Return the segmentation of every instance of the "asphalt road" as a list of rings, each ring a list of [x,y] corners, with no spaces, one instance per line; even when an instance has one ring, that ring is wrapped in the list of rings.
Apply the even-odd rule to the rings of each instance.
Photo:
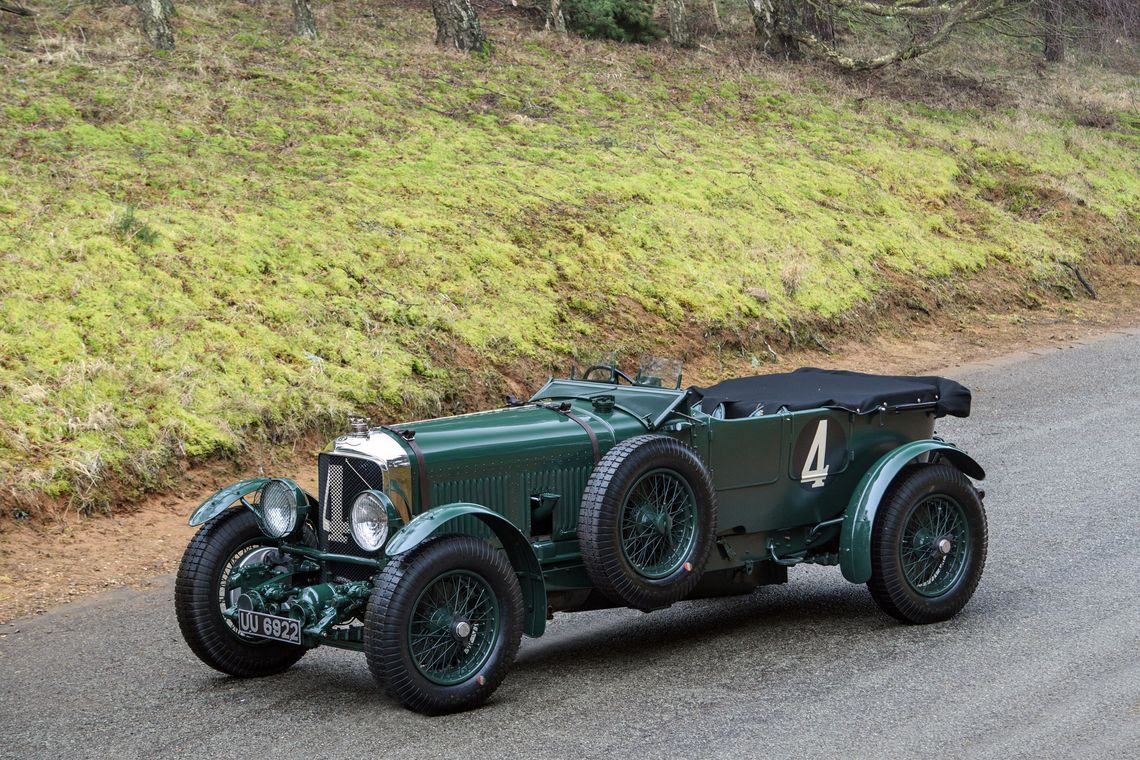
[[[974,454],[986,467],[991,555],[979,591],[963,613],[948,623],[924,627],[899,626],[877,611],[864,587],[847,584],[833,567],[793,569],[790,583],[740,598],[687,603],[649,615],[623,610],[558,616],[542,639],[525,641],[509,678],[485,708],[468,714],[430,719],[406,712],[376,689],[359,654],[319,649],[282,677],[242,682],[219,676],[194,659],[175,628],[170,579],[151,592],[114,592],[0,628],[0,757],[177,757],[566,758],[912,757],[921,754],[1003,758],[1140,757],[1140,334],[1132,333],[1065,350],[1049,350],[956,374],[975,391],[974,416],[942,423],[939,430]]]

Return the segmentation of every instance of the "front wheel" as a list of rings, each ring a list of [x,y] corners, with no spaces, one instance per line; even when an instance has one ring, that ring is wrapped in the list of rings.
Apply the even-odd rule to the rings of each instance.
[[[454,535],[430,539],[408,553],[392,558],[378,576],[365,618],[364,649],[370,671],[387,692],[410,709],[430,715],[466,710],[482,704],[501,683],[519,647],[522,631],[523,598],[519,582],[505,555],[486,542],[471,537]]]
[[[175,612],[182,634],[192,651],[206,664],[219,671],[236,677],[261,677],[283,672],[297,662],[307,650],[303,647],[239,634],[233,621],[223,615],[224,611],[235,604],[242,590],[232,582],[240,569],[248,572],[255,565],[269,565],[263,574],[281,570],[271,565],[279,556],[274,548],[279,542],[264,536],[253,513],[243,508],[226,510],[203,525],[195,535],[183,556],[175,583]]]
[[[985,512],[978,492],[963,473],[950,465],[919,464],[905,468],[885,496],[873,528],[871,547],[872,573],[868,586],[874,600],[886,613],[905,623],[922,624],[947,620],[962,609],[972,596],[981,578],[986,558],[988,537]]]

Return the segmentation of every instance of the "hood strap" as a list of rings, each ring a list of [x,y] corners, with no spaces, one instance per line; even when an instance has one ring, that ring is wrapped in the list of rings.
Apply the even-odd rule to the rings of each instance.
[[[540,406],[566,417],[574,421],[585,431],[589,438],[592,447],[593,461],[595,465],[599,462],[601,457],[600,448],[597,436],[595,432],[589,424],[583,419],[570,411],[570,406],[567,402],[562,404],[540,404]]]

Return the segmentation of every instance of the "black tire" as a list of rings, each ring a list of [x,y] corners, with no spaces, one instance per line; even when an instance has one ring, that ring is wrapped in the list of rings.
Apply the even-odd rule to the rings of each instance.
[[[988,545],[986,517],[980,496],[970,480],[959,469],[947,464],[918,464],[909,466],[901,472],[883,498],[872,530],[871,553],[872,575],[867,585],[874,600],[883,611],[906,624],[924,624],[947,620],[960,611],[971,598],[982,576]],[[930,525],[947,527],[931,530]]]
[[[253,513],[243,507],[226,510],[203,525],[197,532],[183,555],[175,583],[175,611],[182,635],[196,656],[212,668],[235,677],[261,677],[283,672],[297,662],[308,650],[304,647],[239,635],[231,622],[222,616],[221,604],[223,573],[231,560],[248,548],[277,546],[279,542],[264,536]]]
[[[524,603],[518,578],[505,555],[486,542],[469,536],[451,535],[429,539],[408,553],[393,557],[379,574],[365,615],[364,649],[369,669],[388,694],[413,711],[432,715],[469,710],[483,703],[502,682],[517,652],[522,634]],[[487,591],[497,611],[497,623],[491,628],[488,615],[468,615],[467,639],[459,636],[455,628],[462,620],[458,604],[444,604],[433,598],[435,590],[450,584],[469,582],[478,588],[481,600]],[[437,650],[423,654],[414,647],[434,636],[444,651],[439,652],[446,664],[455,664],[450,670],[440,665],[432,668],[425,658]],[[438,618],[445,606],[452,616],[444,622]],[[493,631],[480,642],[478,631]]]
[[[676,440],[660,435],[643,435],[622,442],[609,451],[594,469],[588,481],[580,507],[578,537],[586,570],[596,587],[615,602],[645,611],[666,607],[688,595],[699,581],[715,539],[717,518],[715,493],[708,470],[695,451]],[[646,566],[650,560],[640,563],[630,550],[633,540],[656,540],[631,535],[628,531],[641,529],[631,514],[634,510],[633,502],[646,478],[663,477],[667,488],[672,483],[686,486],[693,503],[693,512],[684,512],[684,519],[691,522],[692,537],[673,535],[679,523],[668,517],[668,522],[661,522],[664,510],[656,513],[657,524],[644,529],[650,537],[655,529],[660,535],[660,550],[665,555],[653,573]],[[647,525],[654,522],[654,516],[644,518]]]

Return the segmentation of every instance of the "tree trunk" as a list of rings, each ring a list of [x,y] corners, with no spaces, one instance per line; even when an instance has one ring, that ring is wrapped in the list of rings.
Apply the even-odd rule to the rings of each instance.
[[[309,0],[291,0],[294,18],[294,35],[309,39],[315,39],[317,36],[315,21]]]
[[[561,0],[550,0],[549,8],[546,17],[544,29],[547,31],[553,31],[559,34],[567,34],[567,29],[564,15],[561,8]]]
[[[759,46],[762,51],[773,58],[795,59],[801,57],[797,41],[790,36],[785,15],[791,10],[789,0],[747,0],[759,41]]]
[[[1053,63],[1063,62],[1065,57],[1064,20],[1063,5],[1062,0],[1043,0],[1044,26],[1043,36],[1044,48],[1044,56],[1047,61]]]
[[[432,0],[432,9],[437,25],[436,45],[452,46],[461,51],[482,50],[487,42],[481,27],[471,0]]]
[[[144,33],[152,47],[157,50],[172,50],[175,46],[173,31],[170,20],[173,13],[173,7],[172,0],[136,0],[136,5],[141,12]]]
[[[810,0],[803,5],[803,22],[805,27],[821,41],[829,42],[834,41],[835,37],[832,9],[828,3]]]
[[[668,15],[669,37],[672,44],[677,47],[686,48],[695,47],[695,38],[687,9],[684,0],[666,0]]]

